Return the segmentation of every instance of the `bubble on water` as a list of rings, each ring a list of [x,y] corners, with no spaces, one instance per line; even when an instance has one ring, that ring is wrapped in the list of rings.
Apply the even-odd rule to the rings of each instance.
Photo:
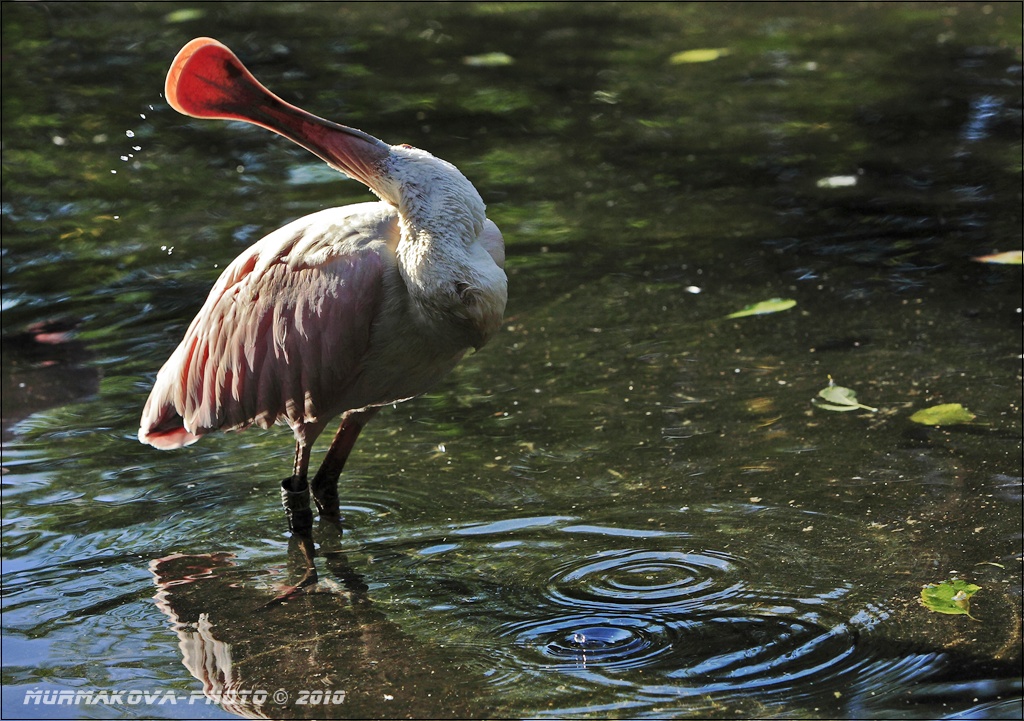
[[[631,615],[613,615],[591,616],[571,614],[503,626],[502,633],[514,637],[514,645],[545,666],[564,669],[583,667],[616,670],[647,667],[657,664],[660,658],[667,654],[671,654],[677,631],[659,620]]]

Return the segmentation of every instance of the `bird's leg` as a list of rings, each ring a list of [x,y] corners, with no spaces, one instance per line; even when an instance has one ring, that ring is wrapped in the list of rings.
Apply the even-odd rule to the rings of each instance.
[[[293,475],[282,481],[282,500],[288,520],[290,530],[297,541],[303,554],[306,566],[305,574],[297,586],[299,588],[317,582],[317,574],[314,563],[315,549],[312,537],[313,514],[310,509],[310,495],[307,475],[311,445],[300,439],[296,445],[296,450]]]
[[[341,424],[312,482],[312,494],[322,519],[333,524],[341,531],[341,523],[337,483],[347,459],[353,448],[359,434],[363,428],[380,408],[372,407],[358,411],[350,411],[343,416]]]

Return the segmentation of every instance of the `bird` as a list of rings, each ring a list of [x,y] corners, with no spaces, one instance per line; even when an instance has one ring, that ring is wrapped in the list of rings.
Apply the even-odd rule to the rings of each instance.
[[[501,327],[507,299],[504,240],[475,187],[454,165],[408,144],[390,145],[360,130],[321,118],[286,102],[264,87],[225,44],[204,36],[188,42],[174,58],[165,83],[165,100],[178,112],[195,118],[243,121],[268,129],[302,146],[345,175],[366,185],[378,200],[322,210],[290,222],[248,247],[224,269],[181,341],[158,372],[141,417],[138,440],[158,449],[181,448],[212,432],[288,424],[296,440],[292,473],[280,483],[291,538],[297,540],[306,568],[295,590],[317,582],[311,496],[322,519],[341,529],[337,482],[360,432],[380,408],[419,396],[433,387],[471,350],[481,349]],[[311,449],[318,436],[340,415],[340,424],[313,479],[308,478]]]

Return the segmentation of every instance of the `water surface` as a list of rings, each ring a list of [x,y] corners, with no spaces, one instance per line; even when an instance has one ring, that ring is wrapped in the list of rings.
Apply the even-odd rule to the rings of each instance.
[[[556,717],[1019,718],[1021,707],[1021,269],[972,261],[972,257],[1021,248],[1021,19],[1020,4],[324,4],[34,3],[3,5],[3,717]],[[301,599],[267,605],[296,572],[277,492],[293,453],[287,429],[210,437],[181,452],[160,453],[135,441],[139,413],[153,379],[220,271],[243,248],[292,218],[370,196],[296,146],[255,127],[182,118],[162,101],[163,74],[179,47],[200,34],[222,39],[271,88],[290,101],[393,142],[409,142],[456,163],[477,186],[506,238],[511,299],[503,332],[429,395],[380,414],[363,436],[340,488],[349,531],[342,538],[320,530],[322,584]],[[979,584],[969,617],[932,614],[916,601],[923,585],[953,578]],[[930,429],[908,420],[917,409],[960,402],[978,416],[972,424]],[[831,378],[877,411],[829,412],[810,403]],[[725,315],[770,297],[796,300],[786,312],[731,320]],[[45,705],[63,691],[84,692],[75,704]]]

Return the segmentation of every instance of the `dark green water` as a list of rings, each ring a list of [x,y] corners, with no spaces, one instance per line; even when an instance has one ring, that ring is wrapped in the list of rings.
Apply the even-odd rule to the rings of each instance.
[[[731,4],[3,3],[3,717],[552,717],[1020,718],[1021,704],[1022,268],[973,262],[972,257],[1021,248],[1021,4]],[[287,429],[208,437],[184,451],[158,452],[134,440],[148,387],[223,267],[246,246],[294,217],[371,198],[361,186],[332,173],[301,149],[254,127],[182,118],[162,101],[163,75],[181,45],[204,34],[228,43],[268,87],[292,102],[395,143],[408,142],[453,162],[476,184],[506,239],[511,296],[504,331],[429,395],[380,414],[361,439],[340,488],[350,530],[343,539],[322,532],[321,585],[301,600],[264,607],[295,571],[277,491],[293,454]],[[933,614],[916,601],[923,585],[954,578],[980,585],[968,616]],[[908,420],[917,409],[960,402],[978,417],[969,424],[932,429]],[[809,402],[831,379],[878,411],[828,412]],[[726,314],[775,296],[798,301],[786,312],[727,321]],[[677,62],[685,50],[722,50],[706,62]],[[83,692],[74,704],[48,705],[62,691]]]

